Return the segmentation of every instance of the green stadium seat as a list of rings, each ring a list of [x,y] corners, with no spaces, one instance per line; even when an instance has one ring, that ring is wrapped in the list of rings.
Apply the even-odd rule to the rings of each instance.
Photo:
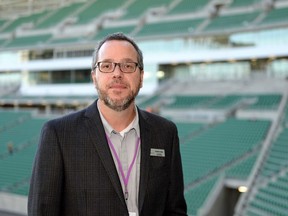
[[[51,13],[49,17],[43,20],[39,24],[39,21],[35,27],[37,29],[42,29],[47,28],[54,27],[61,22],[70,15],[82,6],[85,4],[83,3],[77,3],[64,7],[63,7]]]
[[[172,0],[144,0],[146,1],[140,0],[135,0],[127,9],[125,14],[121,18],[121,20],[137,19],[138,18],[144,14],[148,9],[160,7],[167,7],[171,1]]]
[[[114,10],[120,9],[120,6],[122,6],[126,0],[116,0],[118,1],[110,0],[97,0],[87,7],[77,15],[77,21],[76,23],[77,25],[81,25],[86,24],[98,18],[98,17],[106,12],[110,12]]]
[[[270,11],[267,15],[262,21],[260,24],[261,25],[268,25],[276,23],[283,23],[287,21],[288,8],[281,8],[277,9],[274,9]]]
[[[183,35],[187,35],[191,34],[204,19],[189,19],[185,20],[182,20],[165,22],[149,23],[144,25],[142,29],[136,34],[137,37],[152,36],[162,36],[177,35],[181,34]]]
[[[95,35],[92,39],[93,40],[99,40],[108,35],[109,34],[119,32],[121,32],[128,35],[131,35],[132,31],[134,30],[136,26],[134,25],[129,25],[127,26],[110,27],[100,29]]]
[[[26,47],[37,46],[45,44],[52,36],[53,35],[47,34],[43,35],[31,36],[19,37],[15,38],[5,45],[6,48],[21,47]]]
[[[208,4],[210,0],[192,0],[194,1],[188,0],[183,0],[168,12],[168,15],[182,14],[195,12],[195,11],[203,9],[204,6]]]
[[[209,194],[215,185],[215,184],[217,181],[217,177],[215,177],[209,179],[197,186],[185,192],[185,199],[186,199],[188,215],[197,215],[197,210],[200,209],[203,204],[207,198]]]
[[[260,13],[261,12],[251,12],[253,13],[248,13],[242,14],[244,13],[233,15],[227,15],[219,16],[211,20],[211,22],[205,27],[204,31],[226,30],[233,29],[237,29],[241,28],[246,27],[252,23]]]
[[[3,29],[2,28],[1,32],[12,32],[16,30],[19,27],[24,24],[32,24],[33,26],[35,25],[37,20],[38,20],[42,17],[44,17],[48,12],[46,11],[42,11],[44,12],[36,13],[22,17],[19,17],[13,21]]]
[[[263,0],[233,0],[231,4],[230,3],[230,7],[246,7],[250,5],[254,5],[253,4],[261,2]]]
[[[0,191],[10,192],[16,189],[17,189],[18,185],[21,185],[26,182],[29,182],[30,176],[32,172],[32,166],[34,158],[34,156],[36,152],[36,145],[34,142],[34,145],[32,145],[19,151],[12,156],[6,157],[7,158],[1,160],[0,173],[1,173],[0,184]],[[28,195],[28,188],[26,188],[26,190],[18,193],[21,194]]]

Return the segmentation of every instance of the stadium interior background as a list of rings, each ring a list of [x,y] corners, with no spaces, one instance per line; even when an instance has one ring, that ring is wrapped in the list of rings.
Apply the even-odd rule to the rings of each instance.
[[[98,40],[109,33],[116,32],[126,33],[135,39],[143,51],[145,67],[144,85],[137,99],[139,107],[166,117],[174,121],[178,127],[184,173],[185,193],[189,216],[288,216],[288,109],[287,102],[288,84],[288,0],[48,0],[0,0],[0,216],[27,216],[27,198],[33,160],[38,141],[40,129],[45,121],[85,107],[98,97],[90,78],[91,56]]]

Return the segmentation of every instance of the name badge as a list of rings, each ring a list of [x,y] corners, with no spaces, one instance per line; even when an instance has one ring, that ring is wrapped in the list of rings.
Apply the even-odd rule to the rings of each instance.
[[[136,216],[136,212],[129,212],[129,216]]]
[[[163,157],[165,157],[165,150],[163,149],[157,149],[151,148],[150,152],[150,156]]]

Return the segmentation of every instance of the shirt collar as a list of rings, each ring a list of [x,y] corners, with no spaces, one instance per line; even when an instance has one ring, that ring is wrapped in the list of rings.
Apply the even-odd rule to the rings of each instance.
[[[121,136],[125,136],[123,135],[133,129],[136,131],[138,137],[140,137],[140,133],[139,120],[138,110],[135,104],[135,112],[136,114],[134,118],[130,124],[123,130],[120,132]],[[112,132],[115,131],[112,126],[108,123],[102,114],[100,108],[98,102],[97,105],[100,115],[101,120],[103,124],[105,130],[110,136]]]

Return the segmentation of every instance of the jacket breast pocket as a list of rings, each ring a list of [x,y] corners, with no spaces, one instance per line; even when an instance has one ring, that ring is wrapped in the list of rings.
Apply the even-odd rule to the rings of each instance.
[[[167,178],[169,173],[169,168],[167,160],[166,161],[165,157],[157,157],[153,156],[155,157],[151,157],[150,162],[150,171],[149,169],[150,174],[150,178]]]

